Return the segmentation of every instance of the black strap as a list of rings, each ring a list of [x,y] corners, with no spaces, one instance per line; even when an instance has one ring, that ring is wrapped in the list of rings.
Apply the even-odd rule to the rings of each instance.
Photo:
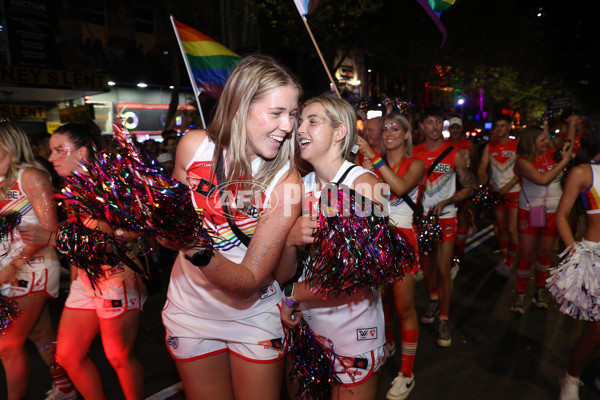
[[[450,146],[444,150],[434,161],[427,171],[427,177],[429,177],[434,170],[437,165],[455,148],[452,146]]]
[[[241,231],[235,223],[231,218],[229,204],[223,202],[223,189],[226,185],[224,177],[224,158],[221,152],[219,156],[216,170],[217,184],[219,190],[219,194],[221,198],[221,204],[223,208],[225,217],[229,225],[233,232],[240,241],[248,248],[250,243],[251,238]]]
[[[411,209],[412,209],[414,213],[417,213],[421,211],[417,205],[408,194],[404,193],[401,197],[404,201],[404,202],[408,204]]]
[[[353,165],[346,169],[346,170],[338,180],[338,181],[334,183],[334,184],[338,185],[342,183],[344,183],[343,182],[351,170],[358,165],[354,164]]]

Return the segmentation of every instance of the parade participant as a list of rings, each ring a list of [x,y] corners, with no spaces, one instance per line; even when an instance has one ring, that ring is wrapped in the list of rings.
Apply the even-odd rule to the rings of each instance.
[[[33,340],[43,360],[49,367],[54,383],[46,399],[76,399],[77,394],[64,370],[55,360],[55,346],[56,334],[52,327],[47,298],[58,298],[60,274],[60,265],[56,252],[44,243],[40,245],[24,244],[15,230],[0,241],[0,295],[13,299],[22,313],[0,337],[0,356],[7,379],[8,399],[25,399],[29,380],[29,361],[25,345],[27,337]],[[7,118],[0,117],[0,214],[20,213],[21,217],[21,224],[38,225],[47,230],[55,230],[57,226],[57,216],[56,207],[52,197],[52,187],[49,174],[35,159],[29,145],[26,133]]]
[[[493,133],[493,139],[483,148],[477,173],[479,185],[485,184],[489,181],[493,190],[499,192],[503,197],[503,201],[494,208],[494,222],[502,259],[495,267],[495,271],[501,276],[508,278],[516,256],[519,250],[519,233],[517,225],[518,203],[518,198],[521,188],[518,182],[519,178],[514,171],[514,165],[517,158],[517,140],[509,138],[511,122],[511,117],[503,113],[496,121]]]
[[[385,162],[380,162],[378,157],[365,140],[359,137],[356,142],[360,145],[360,150],[368,159],[375,160],[371,163],[377,167],[382,178],[390,187],[392,194],[390,201],[390,223],[400,229],[407,237],[414,248],[418,248],[417,239],[413,224],[413,208],[419,200],[419,185],[423,180],[425,169],[423,161],[412,156],[412,140],[409,122],[405,117],[396,112],[391,112],[383,118],[382,140],[385,153]],[[417,314],[415,308],[415,277],[413,273],[407,273],[402,280],[396,281],[393,285],[393,294],[392,299],[399,318],[401,330],[401,368],[387,393],[387,400],[401,400],[407,398],[414,387],[414,380],[413,369],[419,334]],[[388,334],[388,321],[392,321],[393,314],[391,308],[387,310],[384,303],[384,311],[386,322],[386,346],[393,343],[393,333],[390,325]]]
[[[452,344],[449,326],[449,314],[453,284],[451,276],[451,265],[456,237],[456,204],[471,197],[473,193],[474,188],[472,175],[467,168],[467,163],[463,155],[444,140],[442,133],[444,118],[443,111],[438,107],[428,107],[423,110],[419,126],[424,139],[422,143],[414,148],[413,155],[424,162],[427,169],[422,200],[425,215],[431,210],[438,216],[442,234],[442,241],[435,243],[435,248],[433,252],[421,257],[421,263],[426,284],[429,293],[430,303],[425,313],[421,318],[421,323],[432,323],[439,313],[439,318],[437,344],[441,347],[448,347]],[[457,178],[461,188],[457,191]]]
[[[382,125],[381,127],[382,117],[374,117],[367,120],[364,138],[367,143],[371,148],[377,155],[383,155],[382,140]],[[375,172],[375,169],[371,163],[369,158],[364,156],[363,152],[359,151],[357,155],[356,162],[357,164],[362,166],[365,168]]]
[[[56,354],[57,361],[65,368],[77,389],[86,400],[105,399],[98,370],[88,355],[90,347],[97,334],[100,333],[106,357],[117,374],[124,395],[127,400],[144,399],[143,369],[134,352],[134,347],[141,311],[146,298],[146,290],[140,276],[128,267],[113,267],[107,266],[103,269],[104,277],[92,282],[84,270],[72,267],[72,281],[59,324]],[[60,176],[65,177],[84,173],[83,163],[93,163],[97,156],[97,152],[105,147],[99,129],[92,121],[67,123],[56,130],[50,140],[52,153],[49,159]],[[46,243],[56,246],[57,234],[52,230],[25,226],[20,228],[21,236],[26,243]],[[86,227],[99,229],[106,232],[113,232],[106,222],[81,216],[69,215],[68,219],[73,221],[79,218]],[[119,234],[131,240],[137,238],[136,233],[124,231]]]
[[[517,296],[510,310],[519,314],[523,314],[525,310],[526,292],[529,279],[531,275],[531,265],[535,258],[536,291],[531,300],[536,307],[542,309],[548,308],[547,295],[545,286],[551,259],[550,255],[558,235],[555,224],[555,214],[562,191],[560,180],[563,170],[570,160],[572,148],[570,140],[564,144],[561,155],[562,159],[558,163],[555,154],[556,150],[550,148],[550,139],[547,133],[536,127],[527,127],[519,133],[518,152],[518,158],[515,165],[515,172],[520,177],[522,189],[519,198],[518,224],[520,249],[517,265]]]
[[[282,307],[282,322],[293,329],[299,324],[300,318],[291,318],[295,309],[300,309],[306,322],[315,334],[330,339],[333,343],[335,353],[339,356],[336,360],[335,370],[342,384],[333,387],[331,399],[375,399],[379,372],[384,358],[384,320],[379,290],[367,287],[352,297],[345,294],[325,298],[307,283],[303,275],[299,282],[286,285],[284,303]],[[281,263],[292,267],[296,265],[297,246],[301,248],[313,242],[315,233],[318,226],[319,200],[322,188],[330,182],[346,185],[366,197],[377,201],[376,191],[381,183],[373,174],[363,168],[348,161],[352,147],[356,139],[356,115],[351,105],[344,100],[326,94],[305,101],[298,130],[301,158],[311,164],[315,170],[303,178],[306,214],[298,218],[288,236]],[[375,339],[366,340],[356,331],[374,329],[370,337]],[[296,388],[291,385],[290,397],[295,398]]]
[[[456,245],[456,259],[458,263],[464,261],[465,251],[465,242],[469,232],[471,215],[469,208],[470,202],[462,202],[457,204],[457,222]],[[467,140],[463,132],[463,126],[462,119],[458,117],[452,117],[449,121],[449,125],[448,129],[450,134],[448,141],[452,146],[462,153],[466,161],[468,170],[472,168],[471,158],[472,148],[471,141]],[[455,269],[457,268],[453,265]]]
[[[212,122],[207,130],[191,130],[179,141],[173,177],[190,186],[192,199],[206,227],[212,232],[215,251],[212,256],[193,244],[182,244],[171,274],[166,303],[162,314],[168,348],[175,361],[187,397],[193,399],[279,399],[283,372],[284,334],[279,315],[281,289],[275,278],[285,281],[293,276],[278,276],[279,261],[287,234],[300,213],[301,203],[292,201],[288,189],[299,195],[302,182],[292,163],[295,148],[293,135],[296,123],[301,88],[296,78],[285,68],[269,56],[251,55],[242,59],[232,73],[223,90]],[[161,243],[173,247],[177,246],[160,238]]]
[[[579,152],[572,163],[572,167],[566,179],[564,190],[557,209],[555,220],[557,229],[561,239],[570,251],[569,257],[574,261],[598,262],[598,253],[594,251],[600,243],[600,203],[598,203],[598,193],[600,193],[600,120],[594,119],[587,121],[581,139],[581,146]],[[579,387],[584,385],[580,379],[583,371],[596,357],[600,348],[600,315],[595,314],[586,316],[590,320],[587,327],[574,344],[567,370],[561,380],[560,400],[579,400]],[[584,236],[578,243],[575,239],[575,232],[570,228],[569,217],[574,206],[578,199],[582,202],[586,215]],[[574,276],[571,270],[572,266],[566,258],[564,268],[565,277]],[[576,251],[589,254],[591,259],[584,256],[576,257]],[[582,268],[594,268],[591,264]],[[593,286],[598,284],[592,281]]]

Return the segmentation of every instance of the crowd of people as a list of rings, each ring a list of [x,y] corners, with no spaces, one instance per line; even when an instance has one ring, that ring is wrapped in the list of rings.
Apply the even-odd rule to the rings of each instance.
[[[435,324],[438,347],[452,346],[451,308],[454,276],[465,255],[465,241],[478,215],[472,199],[483,189],[495,200],[493,216],[501,259],[495,270],[498,275],[516,280],[517,293],[509,312],[526,313],[528,282],[535,262],[535,290],[530,302],[539,309],[548,308],[549,293],[545,286],[551,268],[550,255],[559,236],[572,257],[577,239],[592,249],[600,240],[597,170],[600,122],[573,113],[564,119],[563,135],[551,138],[548,124],[514,131],[510,115],[496,117],[490,140],[477,144],[465,137],[462,117],[445,113],[441,107],[429,106],[408,115],[390,106],[381,116],[366,120],[364,133],[357,130],[357,119],[366,116],[346,101],[328,93],[302,101],[302,87],[293,73],[269,56],[251,55],[242,59],[229,78],[208,128],[177,135],[167,131],[161,144],[151,140],[143,142],[143,151],[160,165],[166,174],[189,187],[191,200],[212,239],[215,251],[209,251],[201,242],[183,243],[111,226],[106,221],[59,211],[51,195],[61,186],[61,178],[84,173],[83,164],[94,162],[106,146],[98,127],[88,121],[64,124],[51,135],[30,138],[10,120],[0,117],[0,214],[20,212],[23,222],[1,242],[0,294],[15,301],[22,313],[0,337],[0,358],[7,376],[8,399],[25,399],[30,367],[24,341],[33,340],[55,381],[46,399],[104,399],[101,378],[87,351],[99,333],[106,356],[118,377],[125,399],[144,399],[143,369],[134,352],[140,314],[149,293],[142,276],[131,268],[107,265],[95,281],[80,269],[72,267],[69,291],[57,331],[53,331],[47,301],[57,297],[61,265],[56,249],[69,239],[59,227],[65,221],[108,233],[133,244],[143,240],[172,251],[172,266],[162,318],[166,333],[165,341],[189,399],[279,399],[284,391],[291,398],[317,398],[296,379],[287,379],[298,361],[287,356],[287,333],[305,323],[321,342],[332,344],[331,387],[333,399],[375,399],[381,365],[397,351],[392,324],[395,313],[400,323],[401,368],[386,394],[389,400],[407,399],[416,384],[414,370],[420,324]],[[413,250],[417,265],[383,287],[364,287],[351,295],[341,292],[324,296],[308,277],[316,261],[308,250],[324,227],[322,191],[330,185],[345,186],[387,211],[386,222]],[[600,312],[576,343],[561,388],[561,400],[577,399],[581,373],[600,349]],[[415,305],[415,283],[421,270],[430,303],[419,317]],[[440,235],[427,249],[417,236],[427,218],[432,216]],[[583,239],[575,237],[582,214],[586,215]],[[446,119],[450,137],[444,137]],[[369,341],[356,332],[372,335]],[[581,196],[584,207],[575,205]]]

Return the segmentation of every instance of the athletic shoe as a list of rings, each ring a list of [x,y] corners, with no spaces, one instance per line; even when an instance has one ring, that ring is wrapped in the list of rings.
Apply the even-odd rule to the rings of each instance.
[[[434,300],[436,301],[431,301],[424,315],[422,315],[420,319],[422,323],[427,324],[431,324],[439,313],[439,304],[438,300]]]
[[[559,400],[579,400],[579,387],[583,385],[582,381],[575,377],[570,376],[566,371],[565,374],[560,380],[560,393]]]
[[[448,320],[442,319],[440,319],[439,322],[438,328],[438,332],[437,345],[441,347],[450,347],[451,345],[451,340]]]
[[[47,392],[45,400],[74,400],[78,399],[78,392],[74,388],[69,392],[64,392],[57,387],[53,384],[51,389]]]
[[[538,287],[535,294],[531,299],[532,303],[538,308],[543,309],[547,309],[548,307],[548,297],[547,293],[544,288],[540,287]]]
[[[453,261],[453,263],[451,269],[451,279],[454,280],[456,276],[460,269],[459,262],[459,260],[455,258]]]
[[[511,272],[510,267],[503,262],[505,261],[503,261],[499,263],[494,267],[496,274],[505,278],[510,278]]]
[[[513,304],[510,309],[510,311],[523,315],[525,310],[526,294],[524,293],[518,293],[514,303]]]
[[[387,393],[386,398],[389,400],[402,400],[406,399],[415,386],[414,380],[414,376],[409,378],[400,372],[394,380],[392,381],[391,386]]]

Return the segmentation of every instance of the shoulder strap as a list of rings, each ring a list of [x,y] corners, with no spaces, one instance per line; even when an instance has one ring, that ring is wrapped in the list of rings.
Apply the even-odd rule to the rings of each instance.
[[[249,246],[251,238],[241,231],[231,217],[230,213],[230,209],[228,204],[222,202],[222,206],[224,211],[224,215],[229,225],[233,232],[240,241],[247,247]],[[225,187],[223,154],[221,153],[219,156],[216,170],[217,184],[219,190],[219,194],[222,200],[223,196],[223,188]]]
[[[338,180],[337,182],[333,182],[337,185],[341,184],[346,178],[350,171],[358,165],[354,164],[353,165],[346,169],[346,170],[343,174]]]
[[[429,177],[434,170],[437,165],[455,148],[453,146],[449,146],[437,157],[427,171],[427,177]]]

